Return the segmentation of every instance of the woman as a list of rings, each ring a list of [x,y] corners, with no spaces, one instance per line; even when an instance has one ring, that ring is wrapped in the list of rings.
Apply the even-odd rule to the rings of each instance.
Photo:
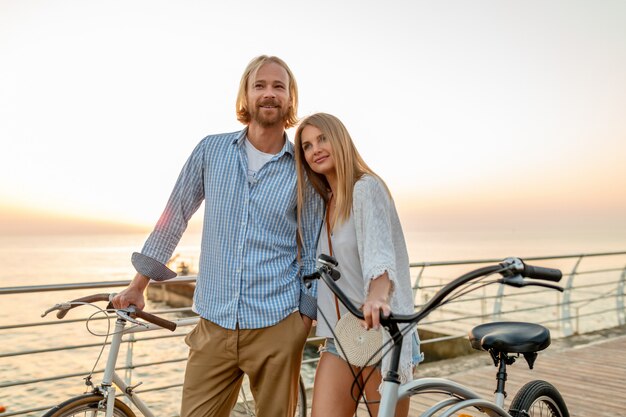
[[[356,305],[361,305],[365,317],[364,326],[368,329],[378,329],[380,312],[412,313],[413,309],[408,256],[398,216],[392,198],[385,184],[364,162],[357,151],[346,128],[337,117],[319,112],[302,120],[295,134],[296,163],[298,178],[298,207],[303,207],[308,181],[325,201],[326,213],[318,242],[317,253],[332,254],[338,261],[342,277],[337,283]],[[338,319],[337,315],[349,314],[341,302],[338,311],[334,294],[323,284],[318,289],[318,314],[317,335],[327,337],[317,368],[313,393],[312,416],[354,416],[357,403],[353,400],[361,394],[354,383],[354,375],[361,370],[345,362],[338,354],[332,331]],[[364,392],[372,415],[377,416],[381,369],[371,366],[362,371],[365,380]],[[405,336],[400,365],[401,380],[411,380],[414,363],[412,340],[416,340],[412,332]],[[398,408],[397,416],[406,416],[408,412],[408,400],[404,400]],[[389,358],[389,354],[383,359],[382,373],[388,368]],[[389,336],[385,331],[383,340],[388,342]]]

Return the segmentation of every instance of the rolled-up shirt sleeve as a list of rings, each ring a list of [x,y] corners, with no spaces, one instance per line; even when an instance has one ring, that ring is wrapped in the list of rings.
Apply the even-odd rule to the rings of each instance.
[[[137,272],[156,281],[162,281],[173,278],[177,275],[174,271],[170,270],[167,266],[160,262],[139,252],[133,252],[131,259],[132,264]]]

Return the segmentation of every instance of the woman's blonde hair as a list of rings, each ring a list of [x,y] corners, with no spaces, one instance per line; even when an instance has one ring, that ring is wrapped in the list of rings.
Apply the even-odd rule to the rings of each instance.
[[[237,118],[242,124],[247,125],[251,122],[251,115],[248,108],[248,86],[249,80],[254,78],[259,69],[264,65],[270,63],[274,63],[279,65],[285,69],[289,77],[289,86],[290,106],[284,121],[285,130],[292,127],[298,122],[297,114],[298,102],[298,89],[295,77],[285,62],[281,59],[275,56],[262,55],[255,58],[249,63],[244,72],[240,81],[239,89],[236,102],[236,110]]]
[[[314,172],[309,166],[305,159],[302,147],[302,132],[306,126],[313,126],[319,129],[324,137],[330,143],[337,176],[337,188],[335,196],[335,209],[332,224],[338,224],[350,219],[353,200],[353,191],[355,183],[365,174],[373,175],[386,187],[385,183],[372,170],[364,161],[358,152],[344,124],[335,116],[325,113],[317,113],[303,119],[300,123],[295,134],[295,155],[298,189],[297,201],[298,205],[298,223],[300,223],[301,213],[305,198],[305,189],[307,180],[321,196],[328,205],[330,188],[325,176]]]

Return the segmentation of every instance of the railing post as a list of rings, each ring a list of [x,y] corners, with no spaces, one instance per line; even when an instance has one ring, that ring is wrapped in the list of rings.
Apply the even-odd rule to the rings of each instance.
[[[618,282],[616,297],[616,302],[618,325],[621,326],[626,324],[626,314],[624,302],[624,294],[626,286],[626,265],[622,272],[620,280]]]
[[[572,271],[569,276],[566,284],[564,288],[563,297],[563,302],[561,306],[563,325],[563,336],[570,336],[574,334],[574,331],[572,323],[571,310],[571,297],[573,285],[573,280],[577,273],[577,270],[582,260],[585,255],[580,255]]]
[[[484,287],[482,288],[481,307],[481,323],[485,323],[486,319],[486,304],[486,288]]]
[[[562,330],[561,309],[562,308],[561,301],[561,293],[557,291],[556,294],[556,310],[557,328],[558,330]]]
[[[502,302],[504,295],[505,284],[499,284],[498,287],[498,291],[495,298],[494,303],[494,307],[492,315],[494,321],[495,320],[499,320],[502,312]]]
[[[421,279],[426,266],[427,265],[422,265],[420,270],[417,276],[414,284],[412,288],[413,294],[413,300],[414,306],[416,303],[417,291],[419,288]],[[421,303],[422,302],[418,303],[421,304]]]

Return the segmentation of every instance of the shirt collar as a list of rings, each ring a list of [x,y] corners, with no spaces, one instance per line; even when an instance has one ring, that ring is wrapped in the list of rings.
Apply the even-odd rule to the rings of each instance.
[[[288,136],[286,132],[284,132],[284,136],[285,142],[283,147],[276,156],[280,158],[283,154],[287,153],[294,157],[294,145],[290,141]],[[235,143],[241,147],[243,147],[245,139],[247,135],[248,128],[246,127],[233,139],[232,143],[235,144]]]

